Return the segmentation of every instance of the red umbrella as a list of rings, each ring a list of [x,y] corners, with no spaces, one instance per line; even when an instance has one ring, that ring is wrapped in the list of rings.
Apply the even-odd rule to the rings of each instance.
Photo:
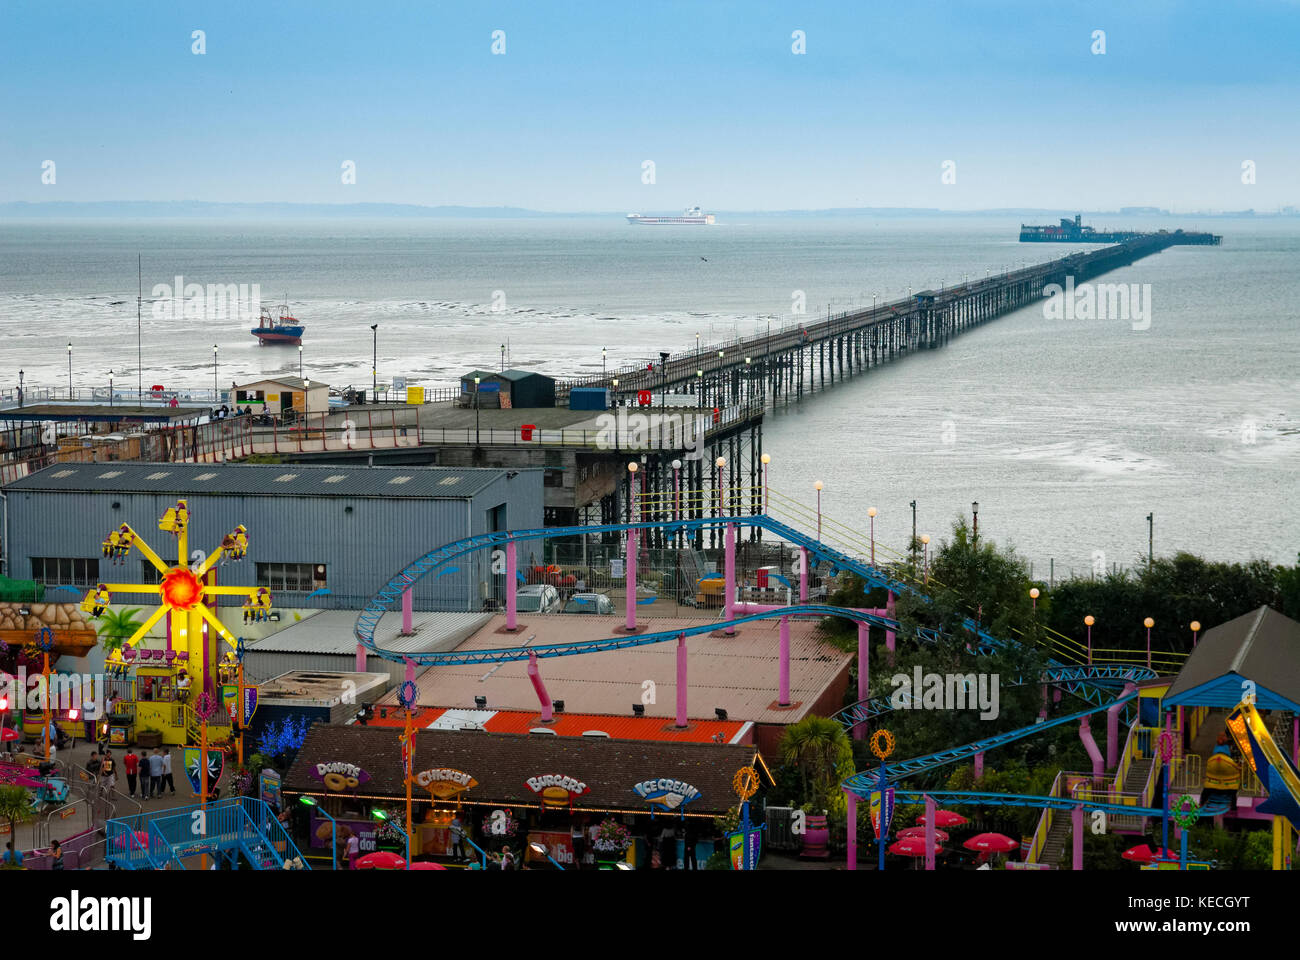
[[[1123,859],[1143,863],[1149,863],[1157,857],[1164,859],[1178,859],[1179,855],[1167,849],[1162,851],[1154,850],[1147,844],[1143,844],[1124,851],[1121,855]]]
[[[897,855],[913,857],[922,857],[926,855],[926,849],[924,838],[910,837],[898,841],[888,847],[888,851]],[[943,853],[943,847],[936,842],[934,850],[936,854]]]
[[[1004,853],[1020,849],[1020,842],[999,833],[982,833],[967,840],[962,844],[966,849],[983,851]]]
[[[919,827],[912,827],[901,830],[896,835],[898,839],[919,838],[923,840],[925,835],[925,827],[921,826]],[[950,835],[945,831],[939,829],[935,829],[934,834],[935,839],[941,842],[946,842],[950,839]]]
[[[0,730],[0,742],[5,742],[16,741],[21,739],[22,734],[20,730],[7,726]]]
[[[413,870],[446,870],[447,868],[442,864],[430,861],[421,861],[417,862],[412,862],[408,869]]]
[[[953,827],[965,825],[969,822],[966,818],[952,811],[944,810],[937,810],[935,817],[936,826],[941,827]],[[921,825],[926,824],[926,818],[923,813],[916,818],[916,822]]]
[[[397,870],[406,868],[406,862],[405,857],[388,851],[378,851],[361,857],[355,862],[355,869],[384,869]]]

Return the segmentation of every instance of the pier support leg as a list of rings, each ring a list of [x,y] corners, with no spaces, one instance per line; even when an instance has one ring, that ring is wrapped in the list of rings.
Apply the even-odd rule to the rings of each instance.
[[[982,779],[984,772],[984,752],[975,753],[974,760],[974,776],[976,780]]]
[[[517,630],[517,566],[516,543],[513,539],[506,543],[506,596],[505,600],[506,614],[506,629],[512,631]]]
[[[1118,761],[1119,741],[1119,716],[1124,704],[1117,703],[1107,709],[1107,753],[1106,757],[1107,769],[1115,769]],[[1121,694],[1126,695],[1136,689],[1136,684],[1126,683]]]
[[[402,594],[402,635],[413,635],[413,587],[407,587]]]
[[[540,674],[536,653],[530,653],[528,662],[527,673],[537,695],[541,706],[541,722],[550,723],[553,719],[553,705]]]
[[[807,603],[809,598],[809,586],[810,570],[809,555],[806,548],[801,548],[800,556],[801,560],[800,591],[800,603]]]
[[[786,706],[790,704],[790,642],[789,617],[781,617],[780,622],[778,700],[779,705]]]
[[[886,646],[888,653],[888,659],[891,666],[894,664],[894,657],[896,646],[896,637],[895,632],[891,630],[886,630]],[[895,618],[895,594],[891,591],[888,595],[886,614],[891,620]]]
[[[359,643],[356,646],[355,668],[356,672],[361,673],[366,672],[366,665],[367,651],[365,646]]]
[[[729,620],[733,619],[733,601],[736,591],[736,524],[727,524],[725,528],[724,549],[724,593],[723,597],[724,611],[724,619]],[[735,634],[735,628],[732,624],[725,627],[725,633],[730,636]]]
[[[852,792],[846,790],[846,861],[846,869],[852,871],[857,870],[857,796]]]
[[[860,622],[857,626],[858,630],[858,669],[857,700],[860,702],[869,696],[869,627],[867,623]],[[860,740],[865,738],[867,732],[865,723],[859,723],[854,726],[852,734],[853,739]]]
[[[1083,870],[1083,819],[1083,805],[1078,805],[1071,811],[1073,857],[1072,870],[1079,871]]]
[[[678,635],[676,654],[676,712],[675,725],[679,728],[684,728],[688,725],[687,714],[688,683],[687,674],[687,651],[685,633]]]

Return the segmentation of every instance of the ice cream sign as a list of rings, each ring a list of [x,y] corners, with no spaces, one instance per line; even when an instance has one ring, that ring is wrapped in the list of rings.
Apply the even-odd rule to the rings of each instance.
[[[329,792],[340,792],[354,789],[370,779],[369,774],[358,766],[350,763],[336,761],[316,764],[310,771],[312,776],[323,783]]]
[[[684,807],[701,796],[701,792],[688,782],[667,778],[645,780],[633,786],[635,792],[650,804],[652,813],[659,811],[675,811],[682,810],[684,816]]]
[[[415,782],[421,787],[429,791],[435,799],[446,799],[456,795],[477,785],[477,781],[469,774],[459,770],[450,768],[438,768],[419,772],[415,776]]]
[[[588,786],[583,782],[568,776],[551,774],[528,778],[525,783],[535,793],[540,795],[544,806],[556,806],[571,805],[574,798],[588,792]]]

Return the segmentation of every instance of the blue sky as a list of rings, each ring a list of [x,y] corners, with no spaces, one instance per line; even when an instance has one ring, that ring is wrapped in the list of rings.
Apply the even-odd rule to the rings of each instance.
[[[1066,2],[892,3],[656,3],[200,2],[0,1],[0,200],[202,200],[514,205],[546,210],[664,211],[698,203],[717,210],[867,206],[1108,208],[1148,204],[1183,210],[1300,206],[1300,2]],[[41,164],[55,160],[57,183],[41,184]],[[491,53],[493,30],[506,31],[506,54]],[[1106,54],[1092,54],[1092,31],[1106,31]],[[344,160],[356,162],[356,184],[340,183]],[[655,161],[656,184],[641,183],[642,161]],[[193,55],[191,31],[206,33],[206,54]],[[806,55],[791,53],[794,30],[806,32]],[[1256,184],[1240,182],[1246,159],[1256,163]],[[940,182],[946,160],[956,164],[956,184]]]

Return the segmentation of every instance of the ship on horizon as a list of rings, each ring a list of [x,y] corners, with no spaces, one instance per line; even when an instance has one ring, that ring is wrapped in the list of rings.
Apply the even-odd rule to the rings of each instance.
[[[686,209],[681,216],[658,217],[654,216],[645,216],[635,213],[629,213],[626,217],[627,222],[631,224],[656,225],[712,225],[716,222],[713,214],[704,214],[700,206],[694,206]]]
[[[287,303],[280,308],[278,319],[274,316],[268,308],[262,306],[258,325],[249,332],[259,340],[259,345],[274,344],[299,345],[306,326],[290,315]]]

